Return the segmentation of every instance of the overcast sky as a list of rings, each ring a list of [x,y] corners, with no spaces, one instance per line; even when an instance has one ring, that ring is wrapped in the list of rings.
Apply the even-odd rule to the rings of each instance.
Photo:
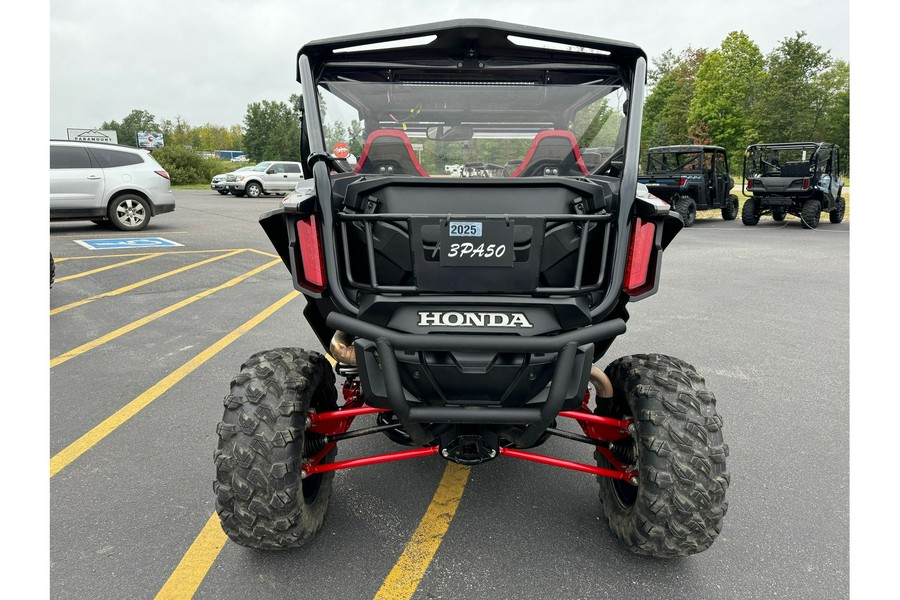
[[[49,137],[66,138],[66,129],[98,127],[104,121],[121,120],[134,109],[147,110],[160,121],[180,117],[194,127],[207,123],[225,126],[242,124],[248,103],[264,100],[285,101],[300,88],[295,80],[296,52],[306,42],[321,38],[458,18],[487,18],[632,42],[641,46],[651,59],[670,48],[677,52],[687,47],[716,48],[730,31],[743,30],[766,54],[785,38],[803,29],[812,41],[838,58],[849,59],[849,0],[782,0],[682,2],[669,0],[595,1],[541,0],[388,0],[345,1],[263,0],[252,2],[236,0],[143,0],[139,2],[102,0],[49,0]]]

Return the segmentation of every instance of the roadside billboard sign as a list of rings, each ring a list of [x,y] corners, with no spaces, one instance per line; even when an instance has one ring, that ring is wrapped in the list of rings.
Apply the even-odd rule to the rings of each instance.
[[[97,142],[114,144],[118,144],[117,133],[115,130],[86,129],[79,128],[67,128],[67,139],[70,140],[88,142]]]
[[[137,134],[137,142],[139,148],[146,148],[150,149],[164,147],[164,142],[163,135],[158,132],[145,132],[139,131]]]

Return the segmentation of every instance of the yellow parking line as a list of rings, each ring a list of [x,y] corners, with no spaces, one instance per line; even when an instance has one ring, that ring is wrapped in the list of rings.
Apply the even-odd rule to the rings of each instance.
[[[200,261],[126,286],[78,301],[52,309],[49,314],[52,316],[60,313],[89,303],[102,298],[117,296],[127,292],[174,275],[182,273],[194,268],[227,258],[246,251],[243,249],[238,249],[225,254]]]
[[[460,502],[470,472],[470,468],[453,463],[448,463],[438,488],[423,518],[397,562],[376,594],[375,600],[407,600],[412,597],[435,554],[450,524]]]
[[[191,599],[227,541],[227,537],[222,529],[218,515],[214,512],[157,595],[154,600],[186,600]]]
[[[144,261],[161,255],[163,253],[152,253],[134,259],[108,265],[69,276],[54,279],[56,283],[79,278],[120,267]]]
[[[247,250],[255,253],[274,258],[280,258],[280,256],[272,253],[266,252],[251,248],[248,248]]]
[[[176,384],[244,334],[270,316],[280,308],[299,295],[298,291],[293,291],[288,294],[234,330],[200,353],[95,427],[50,459],[50,477],[52,477]]]
[[[153,321],[219,291],[235,285],[279,263],[279,260],[274,260],[234,278],[216,287],[205,290],[191,297],[176,303],[122,327],[117,329],[110,333],[91,341],[52,359],[50,363],[50,369],[87,352]]]
[[[374,600],[408,600],[415,592],[446,532],[459,504],[470,472],[469,468],[452,463],[448,463],[438,488],[422,520],[395,566],[376,595]],[[155,600],[187,600],[192,598],[227,541],[227,537],[220,527],[218,514],[214,512],[155,598]]]

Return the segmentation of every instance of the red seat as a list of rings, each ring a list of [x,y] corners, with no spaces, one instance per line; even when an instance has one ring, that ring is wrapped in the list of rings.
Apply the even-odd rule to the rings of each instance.
[[[546,130],[538,133],[535,137],[522,163],[511,173],[509,177],[523,177],[549,175],[567,176],[572,175],[590,175],[584,163],[573,133],[565,130]]]
[[[417,159],[409,139],[405,133],[399,130],[375,130],[369,134],[364,146],[362,154],[353,170],[354,173],[365,174],[394,175],[419,175],[425,177],[429,176]]]

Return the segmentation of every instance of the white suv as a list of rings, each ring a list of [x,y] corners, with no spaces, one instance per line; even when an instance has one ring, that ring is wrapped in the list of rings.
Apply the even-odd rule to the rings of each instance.
[[[244,171],[228,174],[226,178],[226,189],[236,196],[241,197],[245,195],[256,198],[264,194],[275,192],[291,192],[303,178],[300,162],[276,161],[264,161]]]
[[[56,140],[50,140],[50,220],[90,220],[98,224],[108,220],[120,230],[135,231],[145,229],[153,215],[175,211],[175,198],[171,191],[169,175],[147,150],[112,144]]]

